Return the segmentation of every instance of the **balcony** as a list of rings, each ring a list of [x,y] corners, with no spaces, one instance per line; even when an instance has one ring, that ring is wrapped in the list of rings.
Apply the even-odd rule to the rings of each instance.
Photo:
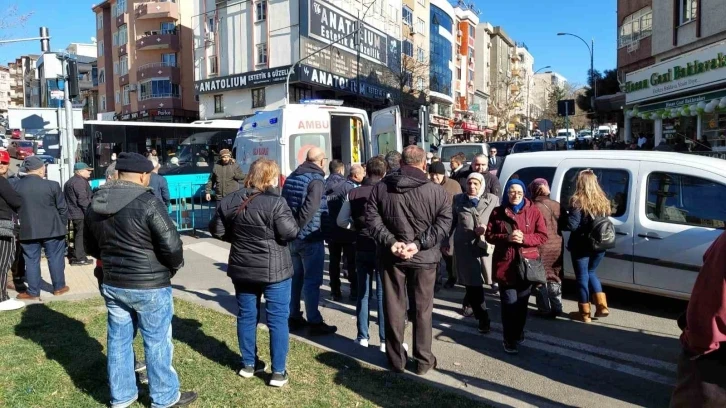
[[[148,0],[135,5],[135,15],[136,19],[147,19],[168,18],[178,20],[179,18],[179,13],[178,6],[175,1],[152,0]]]
[[[514,68],[513,70],[512,68],[512,76],[515,77],[520,77],[521,73],[521,70],[519,69]]]
[[[128,44],[123,44],[118,47],[118,57],[128,54]]]
[[[129,84],[129,73],[127,72],[126,74],[122,75],[119,76],[119,87],[123,88],[122,87]]]
[[[510,85],[510,89],[513,94],[519,92],[520,90],[520,88],[518,84],[515,83]]]
[[[155,30],[146,32],[137,38],[136,43],[136,50],[155,50],[162,49],[175,51],[179,51],[180,48],[179,43],[179,37],[176,30]]]
[[[160,93],[156,94],[139,95],[139,110],[163,108],[169,109],[174,108],[182,108],[182,101],[179,93]]]
[[[180,69],[175,64],[166,62],[157,62],[155,63],[145,64],[137,69],[137,77],[138,81],[142,81],[147,78],[161,78],[168,77],[172,83],[179,84],[180,82]]]
[[[119,27],[127,23],[128,22],[128,18],[126,13],[125,13],[118,15],[118,17],[116,19],[116,27]]]

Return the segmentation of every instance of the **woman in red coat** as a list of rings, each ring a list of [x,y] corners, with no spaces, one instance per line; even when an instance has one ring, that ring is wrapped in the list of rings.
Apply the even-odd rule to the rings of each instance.
[[[505,352],[512,354],[518,353],[518,345],[524,341],[524,329],[532,286],[530,282],[521,280],[518,275],[518,256],[533,259],[540,257],[538,248],[547,241],[547,229],[542,213],[525,197],[526,189],[524,183],[517,179],[512,179],[505,185],[503,200],[503,204],[495,209],[490,216],[485,235],[487,241],[495,246],[493,258],[494,279],[499,283],[504,341],[503,343]]]

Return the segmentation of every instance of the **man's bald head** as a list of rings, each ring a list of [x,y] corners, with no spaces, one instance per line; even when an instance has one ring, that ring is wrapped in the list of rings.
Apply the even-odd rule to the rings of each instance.
[[[314,147],[310,149],[309,149],[307,153],[306,161],[311,162],[318,162],[323,160],[325,156],[325,152],[320,148],[318,147]]]
[[[351,166],[350,171],[350,178],[356,182],[357,183],[363,182],[362,181],[365,176],[366,171],[365,170],[361,164],[355,164]]]
[[[402,157],[402,164],[408,165],[419,168],[423,171],[426,171],[427,164],[426,161],[426,154],[424,150],[420,147],[415,145],[409,145],[403,150]]]

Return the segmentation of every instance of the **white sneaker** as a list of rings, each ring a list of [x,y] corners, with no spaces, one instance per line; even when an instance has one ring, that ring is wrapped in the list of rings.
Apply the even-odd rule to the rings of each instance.
[[[0,311],[8,311],[20,309],[24,307],[25,303],[16,299],[10,299],[0,303]]]
[[[380,345],[380,351],[384,353],[386,353],[386,347],[385,343],[384,343]]]
[[[355,339],[354,341],[361,346],[367,348],[369,345],[369,341],[365,339],[359,339],[361,340]]]
[[[409,350],[408,344],[406,343],[402,343],[402,346],[407,353]]]

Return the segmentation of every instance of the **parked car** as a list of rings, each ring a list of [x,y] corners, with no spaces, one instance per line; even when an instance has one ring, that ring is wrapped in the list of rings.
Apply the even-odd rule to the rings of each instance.
[[[11,132],[11,138],[14,139],[21,139],[22,137],[22,133],[20,129],[13,129]]]
[[[4,135],[0,135],[0,147],[7,149],[9,143],[7,139]]]
[[[10,156],[15,158],[19,160],[23,160],[27,157],[34,155],[33,142],[29,141],[19,141],[13,140],[8,148],[8,152]]]
[[[617,236],[616,247],[608,251],[597,271],[603,284],[641,292],[683,299],[688,299],[702,263],[704,252],[726,227],[726,212],[722,204],[726,199],[726,160],[678,153],[642,151],[620,151],[614,156],[611,151],[580,150],[563,152],[545,152],[522,155],[513,154],[507,157],[499,173],[500,182],[504,184],[515,175],[526,184],[539,177],[547,179],[551,187],[551,198],[567,204],[574,190],[576,177],[582,169],[592,169],[597,175],[603,189],[612,202],[611,220],[615,226]],[[566,278],[575,279],[570,256],[567,252],[564,256],[564,274]],[[569,233],[564,232],[566,243]]]
[[[53,156],[41,154],[35,155],[35,156],[42,160],[44,164],[48,165],[49,164],[53,164],[55,163],[55,159]]]
[[[496,148],[497,150],[497,156],[504,158],[505,157],[510,154],[513,147],[518,141],[501,141],[499,142],[489,142],[489,149]]]
[[[523,153],[543,151],[545,147],[545,139],[537,139],[535,140],[528,140],[517,142],[513,147],[511,151],[510,155],[517,153]],[[547,150],[566,150],[566,142],[563,138],[562,140],[556,139],[548,139],[546,142]]]

